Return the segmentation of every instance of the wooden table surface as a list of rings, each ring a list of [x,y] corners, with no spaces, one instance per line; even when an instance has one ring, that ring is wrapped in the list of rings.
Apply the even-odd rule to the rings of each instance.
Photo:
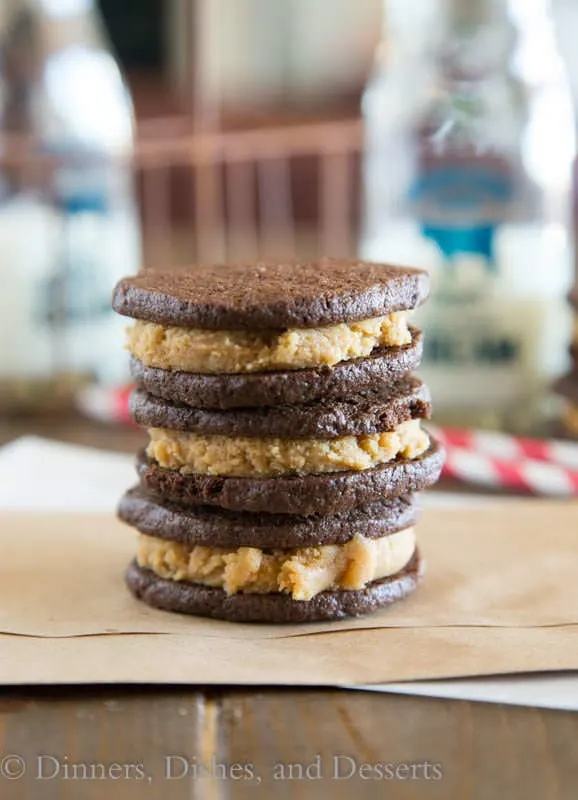
[[[113,687],[0,688],[0,800],[56,800],[104,798],[175,798],[320,798],[427,798],[449,800],[553,800],[578,798],[578,715],[568,712],[478,703],[328,689],[243,689],[232,687]],[[27,432],[97,446],[134,450],[142,440],[140,432],[90,424],[71,417],[66,421],[0,421],[0,444]]]

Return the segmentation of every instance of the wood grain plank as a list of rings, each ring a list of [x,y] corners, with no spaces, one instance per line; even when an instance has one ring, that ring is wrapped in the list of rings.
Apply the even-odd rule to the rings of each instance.
[[[264,797],[288,798],[299,796],[302,800],[324,796],[336,798],[396,796],[402,800],[418,798],[477,800],[551,798],[575,798],[578,758],[577,715],[556,711],[403,696],[328,691],[234,692],[222,697],[222,723],[225,729],[224,744],[227,760],[253,763],[263,779],[259,787]],[[312,764],[319,754],[324,776],[319,780],[273,780],[273,770],[276,762]],[[407,764],[397,780],[365,779],[359,775],[360,763]],[[334,757],[342,755],[354,760],[359,770],[349,779],[334,778]],[[250,797],[256,788],[239,782],[232,797]],[[441,779],[425,779],[425,761],[430,763],[429,776],[434,776],[434,765],[440,765]],[[344,759],[336,761],[344,770],[354,763]]]
[[[108,798],[200,798],[214,800],[259,796],[267,798],[367,798],[393,796],[402,800],[418,798],[476,800],[549,798],[575,799],[578,774],[578,715],[565,712],[413,697],[325,690],[212,691],[204,695],[193,690],[106,689],[5,691],[0,694],[0,753],[21,755],[27,761],[27,774],[19,781],[0,780],[0,797],[13,800]],[[110,766],[115,763],[132,766],[132,778],[83,780],[71,778],[74,764]],[[39,755],[56,757],[61,766],[60,778],[37,780]],[[399,780],[383,780],[361,763],[402,765]],[[45,774],[55,768],[53,760],[44,759]],[[137,765],[141,764],[146,777],[137,781]],[[440,765],[442,778],[435,780],[435,765]],[[170,778],[165,758],[172,756]],[[355,776],[344,778],[355,764]],[[431,780],[425,780],[427,761]],[[207,774],[200,776],[201,763]]]
[[[111,800],[140,800],[144,797],[183,800],[191,798],[218,798],[222,787],[204,779],[196,780],[192,765],[207,749],[203,742],[203,730],[206,726],[205,701],[198,691],[184,691],[111,688],[82,690],[11,692],[5,691],[0,694],[0,759],[9,754],[19,755],[26,761],[26,774],[19,780],[0,779],[0,797],[5,800],[99,800],[104,797]],[[49,777],[58,767],[60,772],[53,778]]]

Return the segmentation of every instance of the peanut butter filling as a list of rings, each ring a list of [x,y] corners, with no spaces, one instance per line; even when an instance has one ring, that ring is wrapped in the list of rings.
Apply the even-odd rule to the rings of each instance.
[[[415,535],[413,527],[375,540],[358,535],[344,545],[330,545],[289,550],[272,550],[267,552],[257,548],[244,547],[234,550],[201,546],[190,546],[145,535],[139,535],[137,561],[140,566],[151,570],[163,578],[175,581],[187,581],[224,589],[229,596],[238,592],[255,593],[289,593],[296,600],[308,600],[324,590],[358,590],[373,581],[394,575],[407,565],[415,551]]]
[[[391,460],[399,455],[408,458],[414,458],[426,451],[429,445],[429,436],[420,426],[420,420],[411,420],[400,424],[394,431],[358,436],[345,436],[334,439],[314,439],[292,440],[268,438],[229,437],[221,435],[203,435],[160,428],[149,429],[150,441],[146,453],[163,467],[178,470],[184,474],[191,473],[237,477],[270,477],[289,474],[311,474],[352,470],[358,471],[368,469]]]
[[[242,373],[283,369],[297,369],[327,365],[332,366],[340,362],[369,355],[374,348],[381,346],[400,346],[412,342],[407,322],[407,312],[396,312],[388,315],[362,321],[318,328],[258,332],[236,331],[216,331],[165,326],[138,320],[128,330],[128,351],[147,366],[170,370],[201,373]]]
[[[578,435],[578,405],[572,404],[568,404],[563,413],[563,424],[570,433]]]

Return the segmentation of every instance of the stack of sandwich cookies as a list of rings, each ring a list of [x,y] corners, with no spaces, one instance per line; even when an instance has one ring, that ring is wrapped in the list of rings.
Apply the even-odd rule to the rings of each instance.
[[[436,482],[444,455],[420,425],[430,412],[430,396],[422,383],[408,374],[420,362],[422,334],[408,324],[406,313],[427,297],[427,276],[420,271],[351,261],[322,260],[308,263],[219,266],[169,273],[144,272],[116,286],[114,309],[137,320],[128,335],[136,387],[131,404],[135,421],[149,429],[150,443],[138,461],[139,485],[121,500],[120,517],[140,532],[137,557],[128,570],[128,583],[135,595],[160,608],[243,621],[287,622],[337,618],[365,613],[402,597],[415,587],[422,568],[413,530],[417,515],[414,492]]]

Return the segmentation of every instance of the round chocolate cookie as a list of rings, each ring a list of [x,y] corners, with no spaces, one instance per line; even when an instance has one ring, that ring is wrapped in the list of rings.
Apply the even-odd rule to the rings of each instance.
[[[339,514],[386,497],[405,495],[432,485],[438,480],[444,461],[444,451],[441,445],[432,439],[429,449],[416,459],[399,458],[375,468],[355,472],[351,471],[269,478],[242,478],[183,473],[161,467],[142,453],[137,460],[137,468],[142,488],[158,497],[185,506],[209,505],[237,511],[256,513],[290,514],[302,516]]]
[[[221,619],[236,622],[293,623],[336,620],[370,613],[405,597],[414,590],[424,571],[423,561],[417,549],[411,560],[403,570],[395,575],[372,583],[360,590],[323,591],[308,601],[296,601],[287,594],[259,594],[239,593],[228,596],[224,590],[187,582],[178,582],[160,578],[153,571],[139,567],[133,560],[127,571],[125,580],[134,596],[152,606],[165,610]]]
[[[376,348],[370,356],[340,363],[334,366],[284,371],[230,374],[202,374],[168,370],[146,366],[136,358],[131,358],[131,374],[137,386],[156,396],[195,407],[224,409],[272,406],[282,404],[301,404],[323,399],[328,400],[346,398],[353,393],[380,392],[390,384],[419,366],[423,350],[422,332],[411,326],[412,343],[398,347]]]
[[[431,410],[430,395],[426,386],[418,378],[407,376],[378,393],[354,394],[347,399],[327,401],[323,400],[301,405],[282,405],[256,409],[215,410],[194,408],[181,404],[176,404],[139,390],[133,392],[131,399],[131,411],[135,422],[142,426],[192,432],[200,434],[240,437],[273,437],[285,439],[330,439],[347,435],[356,436],[392,431],[402,423],[414,419],[429,418]]]
[[[216,330],[275,330],[316,327],[368,319],[396,311],[415,308],[426,299],[429,288],[428,274],[421,270],[353,260],[324,258],[315,261],[197,266],[186,270],[159,271],[145,270],[135,276],[121,280],[114,289],[113,309],[122,315],[163,325]]]
[[[187,509],[170,502],[154,498],[138,486],[127,492],[120,501],[118,512],[120,519],[147,535],[191,545],[203,545],[236,549],[243,545],[263,549],[279,548],[284,549],[320,546],[331,544],[344,544],[357,535],[373,539],[403,530],[415,524],[419,515],[415,494],[382,499],[340,514],[316,518],[276,514],[252,514],[202,506]]]

